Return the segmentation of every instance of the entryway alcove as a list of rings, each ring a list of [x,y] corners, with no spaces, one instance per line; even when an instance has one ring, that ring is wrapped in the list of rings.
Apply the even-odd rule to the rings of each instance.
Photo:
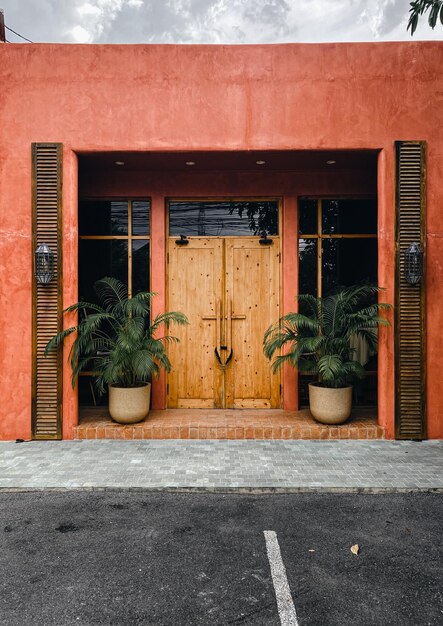
[[[155,310],[180,310],[190,318],[190,326],[170,329],[181,341],[168,348],[174,371],[153,384],[153,410],[143,424],[130,427],[113,424],[107,416],[106,400],[97,400],[88,371],[79,378],[80,422],[74,430],[75,437],[150,438],[382,438],[384,430],[377,425],[377,359],[363,354],[368,372],[367,383],[356,388],[354,413],[349,424],[333,428],[316,424],[305,410],[307,377],[298,378],[293,370],[274,375],[262,351],[263,333],[270,324],[296,306],[296,294],[303,291],[319,296],[335,285],[377,280],[377,151],[270,151],[266,152],[148,153],[103,153],[79,155],[79,297],[94,300],[93,282],[107,274],[126,282],[129,294],[148,289],[157,292]]]

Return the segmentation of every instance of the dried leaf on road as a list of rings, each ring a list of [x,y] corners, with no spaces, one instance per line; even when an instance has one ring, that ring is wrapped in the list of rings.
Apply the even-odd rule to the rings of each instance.
[[[351,551],[354,555],[358,555],[359,553],[359,545],[357,544],[353,544],[355,545],[351,546]]]

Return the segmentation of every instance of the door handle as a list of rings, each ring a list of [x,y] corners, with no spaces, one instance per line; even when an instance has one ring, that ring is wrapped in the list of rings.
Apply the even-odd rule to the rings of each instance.
[[[230,353],[229,357],[225,364],[227,364],[232,357],[232,301],[230,298],[227,302],[227,306],[226,327],[227,325],[226,332],[226,343]]]
[[[216,345],[215,352],[216,350],[216,355],[220,363],[221,335],[221,326],[222,322],[221,315],[221,303],[220,299],[217,299],[216,304]]]
[[[223,369],[224,368],[228,365],[232,358],[233,354],[233,350],[231,349],[229,354],[225,362],[222,361],[218,348],[216,347],[214,351],[217,359],[217,360]],[[221,350],[226,349],[227,349],[225,345],[220,347]]]
[[[223,369],[228,365],[232,358],[233,354],[231,343],[231,330],[230,326],[231,322],[231,315],[230,302],[228,305],[227,314],[226,316],[222,315],[222,311],[221,300],[217,299],[216,304],[217,333],[216,346],[214,352],[218,362]],[[222,360],[221,353],[230,351],[226,360]],[[222,346],[222,336],[225,341]]]

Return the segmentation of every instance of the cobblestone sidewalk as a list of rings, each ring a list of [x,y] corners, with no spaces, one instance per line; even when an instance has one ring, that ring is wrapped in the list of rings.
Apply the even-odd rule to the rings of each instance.
[[[238,489],[296,491],[380,491],[443,490],[443,441],[410,442],[366,441],[211,441],[167,440],[133,441],[92,440],[83,441],[0,443],[0,489],[41,489],[110,488],[232,490]]]

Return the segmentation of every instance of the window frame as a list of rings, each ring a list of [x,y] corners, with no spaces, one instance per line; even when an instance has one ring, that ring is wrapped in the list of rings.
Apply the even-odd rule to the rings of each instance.
[[[187,197],[181,196],[171,196],[165,197],[165,203],[166,217],[165,221],[166,235],[166,239],[176,239],[177,235],[170,235],[170,203],[173,202],[237,202],[276,202],[278,206],[277,208],[278,226],[278,233],[274,235],[269,235],[269,237],[280,238],[282,231],[282,215],[283,197],[278,195],[264,196],[255,196],[191,196]],[[193,238],[216,237],[223,238],[255,237],[259,238],[263,235],[244,234],[236,235],[191,235],[187,236],[188,239]]]
[[[127,241],[128,267],[127,285],[128,289],[128,297],[132,297],[133,293],[133,249],[132,242],[138,240],[149,242],[149,265],[148,269],[149,275],[149,291],[151,280],[151,247],[150,243],[151,237],[152,209],[152,200],[150,196],[140,197],[128,197],[115,196],[111,197],[80,197],[78,203],[79,209],[82,202],[127,202],[128,206],[128,224],[127,235],[78,235],[78,240],[120,240]],[[133,202],[147,202],[149,205],[149,233],[145,235],[132,235],[133,221]]]
[[[297,219],[298,239],[312,239],[317,240],[317,297],[323,297],[323,280],[322,276],[323,262],[323,240],[338,239],[378,239],[378,233],[373,234],[361,233],[340,234],[322,233],[323,217],[323,202],[334,200],[375,200],[377,203],[377,197],[373,195],[367,196],[359,196],[326,196],[322,197],[314,196],[301,196],[298,200],[298,209],[302,200],[313,200],[317,202],[317,233],[313,234],[301,234],[299,230],[299,209]]]
[[[298,242],[302,239],[317,240],[317,297],[323,297],[323,280],[322,276],[323,262],[323,240],[340,239],[374,239],[378,240],[378,230],[375,234],[361,233],[340,234],[322,233],[323,227],[323,202],[334,200],[374,200],[378,217],[378,199],[376,195],[357,195],[340,196],[330,195],[321,196],[309,195],[299,196],[297,204],[297,224]],[[300,233],[299,225],[300,211],[300,202],[304,200],[312,200],[317,202],[317,233],[313,234],[304,234]],[[378,377],[378,370],[367,370],[366,375],[370,378]],[[298,259],[298,278],[300,275],[300,269],[299,242],[297,249]],[[298,372],[298,376],[306,378],[311,375]],[[299,383],[298,399],[300,405],[300,385]]]

